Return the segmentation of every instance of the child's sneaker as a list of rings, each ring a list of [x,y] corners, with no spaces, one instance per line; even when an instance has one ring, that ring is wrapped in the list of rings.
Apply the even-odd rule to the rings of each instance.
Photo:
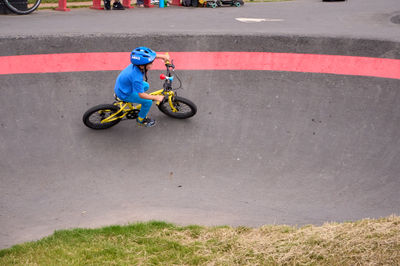
[[[150,127],[154,126],[155,124],[155,120],[152,119],[147,117],[143,119],[139,117],[137,119],[137,124],[141,126]]]
[[[116,2],[114,2],[113,5],[113,10],[123,10],[125,9],[123,5],[118,1]]]
[[[104,0],[104,7],[106,10],[110,10],[111,8],[111,0]]]

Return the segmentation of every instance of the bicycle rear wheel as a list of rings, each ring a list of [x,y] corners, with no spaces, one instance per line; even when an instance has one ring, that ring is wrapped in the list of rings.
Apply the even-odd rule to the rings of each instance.
[[[177,112],[174,112],[171,108],[168,101],[166,100],[159,104],[158,106],[159,110],[168,116],[179,119],[185,119],[191,117],[195,115],[197,111],[197,108],[195,104],[189,100],[185,98],[177,96],[176,95],[173,99],[172,103]]]
[[[17,14],[23,15],[28,14],[32,12],[37,9],[41,2],[41,0],[3,0],[8,9]]]
[[[102,104],[93,107],[86,111],[83,116],[83,123],[88,127],[95,130],[106,129],[111,127],[115,125],[121,121],[121,119],[119,118],[115,120],[111,121],[107,123],[101,123],[105,118],[109,117],[113,114],[114,114],[120,110],[120,108],[114,105],[110,104]],[[119,113],[118,116],[120,115]]]

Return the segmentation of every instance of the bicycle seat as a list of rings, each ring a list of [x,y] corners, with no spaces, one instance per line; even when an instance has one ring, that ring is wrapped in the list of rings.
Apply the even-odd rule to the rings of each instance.
[[[126,102],[118,98],[116,94],[114,92],[114,98],[116,101],[126,103]]]

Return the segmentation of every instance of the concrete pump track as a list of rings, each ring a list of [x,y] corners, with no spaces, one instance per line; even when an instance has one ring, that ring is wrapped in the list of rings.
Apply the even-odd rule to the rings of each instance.
[[[266,224],[320,224],[326,221],[341,221],[380,217],[400,213],[399,181],[400,163],[400,43],[395,41],[354,38],[291,36],[275,34],[176,34],[76,35],[0,37],[0,104],[1,108],[0,207],[0,248],[46,236],[58,229],[101,226],[151,220],[162,220],[180,224],[260,226]],[[111,103],[115,79],[125,62],[119,62],[132,48],[144,44],[158,51],[169,51],[176,59],[175,63],[184,88],[178,94],[197,103],[198,113],[191,119],[180,121],[169,118],[153,107],[150,115],[158,121],[157,126],[151,129],[139,128],[131,121],[125,121],[108,130],[96,131],[86,128],[81,121],[82,114],[90,107],[102,103]],[[158,77],[163,68],[159,64],[149,75],[153,90],[162,84]],[[254,67],[253,57],[264,58],[259,67]],[[87,56],[97,56],[96,64],[87,64]],[[52,65],[47,70],[43,65]]]

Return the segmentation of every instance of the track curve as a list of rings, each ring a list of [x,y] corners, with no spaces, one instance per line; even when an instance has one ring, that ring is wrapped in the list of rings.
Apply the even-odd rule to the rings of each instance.
[[[400,164],[400,79],[319,73],[255,70],[180,70],[176,70],[185,84],[181,95],[194,101],[198,107],[197,115],[188,121],[177,121],[165,116],[152,107],[151,115],[158,121],[157,127],[150,129],[137,128],[133,122],[124,122],[107,131],[97,132],[86,128],[81,122],[83,111],[96,104],[112,102],[112,89],[119,70],[47,73],[7,74],[0,75],[0,105],[2,115],[0,121],[1,158],[0,218],[2,227],[0,247],[39,238],[59,229],[74,227],[89,227],[154,219],[183,224],[192,223],[210,225],[224,224],[256,226],[273,223],[301,224],[351,220],[400,213],[399,180]],[[94,36],[50,36],[31,38],[4,38],[0,45],[0,66],[7,56],[24,55],[109,52],[102,43],[112,42],[124,53],[144,42],[156,50],[176,52],[248,52],[354,56],[399,61],[399,43],[375,40],[251,35],[169,36],[155,35],[145,39],[141,35],[117,36]],[[154,89],[162,84],[156,77],[162,72],[155,69],[149,76]]]

